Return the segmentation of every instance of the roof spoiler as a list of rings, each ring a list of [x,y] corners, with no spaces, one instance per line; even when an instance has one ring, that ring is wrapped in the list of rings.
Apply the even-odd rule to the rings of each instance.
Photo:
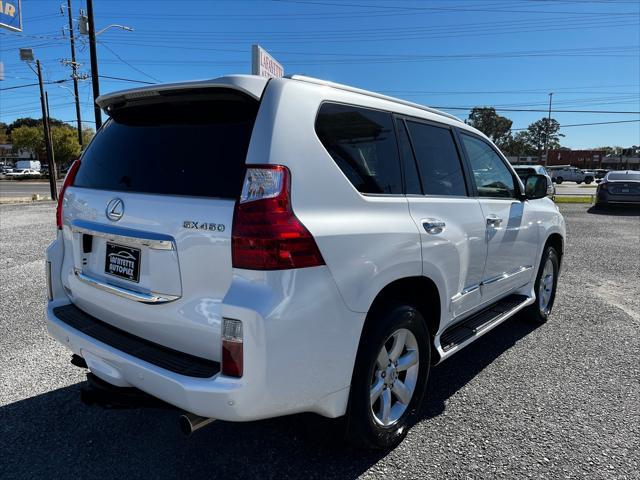
[[[185,91],[206,88],[213,88],[217,87],[237,90],[259,100],[266,86],[268,79],[261,77],[250,75],[231,75],[208,80],[172,83],[152,85],[119,91],[102,95],[96,99],[96,103],[104,110],[112,104],[125,102],[131,100],[157,96],[166,91]]]

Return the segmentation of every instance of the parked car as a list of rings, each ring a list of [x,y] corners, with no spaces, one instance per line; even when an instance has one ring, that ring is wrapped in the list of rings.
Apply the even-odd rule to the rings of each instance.
[[[9,177],[32,176],[40,176],[40,171],[35,170],[31,169],[17,169],[13,171],[6,174]]]
[[[596,206],[615,205],[640,205],[640,171],[627,170],[625,171],[613,171],[609,172],[598,186],[596,196]]]
[[[0,174],[5,174],[13,172],[13,168],[9,167],[1,167],[0,170]]]
[[[544,166],[538,165],[512,165],[517,174],[523,183],[526,182],[527,177],[534,175],[544,175],[547,179],[547,195],[552,196],[555,194],[555,188],[551,177],[547,171]]]
[[[403,438],[425,394],[430,368],[455,354],[518,312],[538,324],[550,318],[564,248],[565,224],[561,214],[547,194],[546,177],[532,174],[523,186],[506,159],[485,135],[449,114],[401,100],[309,77],[273,78],[239,75],[206,81],[150,86],[100,96],[97,101],[110,118],[66,176],[56,214],[57,238],[47,249],[48,296],[47,323],[50,334],[73,352],[73,363],[91,370],[84,396],[98,403],[107,390],[111,403],[125,387],[129,399],[133,387],[187,412],[180,420],[185,433],[216,420],[247,421],[304,412],[335,418],[353,444],[375,448],[393,447]]]
[[[572,181],[578,184],[584,183],[589,184],[594,181],[594,174],[587,174],[582,170],[578,168],[574,167],[565,167],[563,168],[550,168],[549,171],[551,175],[552,179],[555,183],[560,184],[566,181]]]
[[[601,179],[605,177],[605,175],[610,171],[607,169],[596,169],[595,172],[595,178],[597,179]]]

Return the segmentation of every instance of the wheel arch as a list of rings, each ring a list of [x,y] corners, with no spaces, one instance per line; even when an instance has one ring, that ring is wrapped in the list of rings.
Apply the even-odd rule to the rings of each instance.
[[[550,246],[554,247],[554,248],[558,254],[560,266],[562,265],[562,261],[564,252],[564,239],[561,234],[557,233],[551,233],[547,238],[543,250]]]
[[[392,302],[409,304],[416,308],[421,314],[426,324],[431,339],[432,363],[437,363],[437,353],[433,342],[441,322],[441,298],[439,290],[435,282],[426,276],[413,276],[395,280],[381,289],[374,299],[366,316],[361,335],[360,343],[367,332],[368,328],[375,320],[375,312]]]

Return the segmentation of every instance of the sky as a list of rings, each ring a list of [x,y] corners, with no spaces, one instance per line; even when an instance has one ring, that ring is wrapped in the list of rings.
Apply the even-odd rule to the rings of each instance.
[[[132,32],[113,27],[98,36],[97,52],[101,93],[135,87],[143,82],[152,83],[211,78],[234,73],[251,73],[251,44],[259,43],[284,65],[285,74],[304,74],[379,92],[442,109],[464,119],[472,106],[492,106],[513,121],[514,132],[547,115],[549,92],[553,92],[552,117],[561,122],[562,145],[575,149],[619,145],[623,147],[640,144],[640,0],[343,0],[94,0],[96,31],[115,23],[132,28]],[[68,79],[72,70],[61,62],[70,58],[66,0],[22,0],[23,33],[0,29],[0,59],[4,64],[4,80],[0,81],[0,121],[9,123],[18,117],[40,117],[38,86],[26,86],[36,81],[36,75],[19,59],[18,48],[30,47],[43,65],[45,82]],[[71,81],[47,84],[51,116],[76,125]],[[92,93],[89,79],[79,82],[83,123],[93,127]],[[90,74],[88,38],[77,33],[77,59],[82,74]],[[86,9],[86,0],[71,0],[75,28],[80,9]],[[574,125],[603,122],[622,122],[597,125]],[[508,110],[543,110],[538,112]],[[586,113],[592,111],[616,113]]]

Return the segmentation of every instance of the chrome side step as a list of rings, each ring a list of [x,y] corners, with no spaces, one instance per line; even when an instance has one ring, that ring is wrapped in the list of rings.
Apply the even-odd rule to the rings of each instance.
[[[440,362],[449,357],[521,310],[535,301],[535,299],[524,295],[514,294],[504,298],[454,325],[446,329],[440,336],[436,346],[440,354]]]

